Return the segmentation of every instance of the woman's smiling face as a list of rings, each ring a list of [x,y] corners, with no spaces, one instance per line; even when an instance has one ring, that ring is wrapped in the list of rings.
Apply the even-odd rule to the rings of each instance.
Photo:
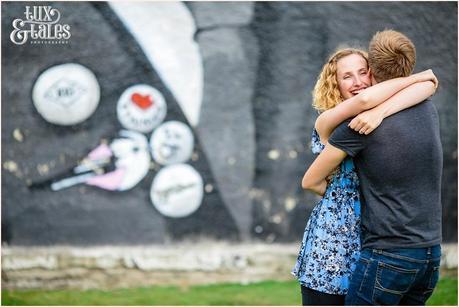
[[[342,58],[337,61],[337,80],[339,88],[341,94],[344,99],[348,99],[356,95],[366,88],[371,86],[371,78],[368,67],[367,61],[361,55],[355,54],[351,54]]]

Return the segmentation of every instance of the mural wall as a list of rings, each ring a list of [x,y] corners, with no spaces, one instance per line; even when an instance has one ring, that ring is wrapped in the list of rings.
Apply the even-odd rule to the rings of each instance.
[[[105,3],[101,2],[2,2],[2,243],[11,245],[122,245],[204,240],[295,242],[300,240],[307,218],[318,198],[300,187],[301,176],[314,158],[309,148],[311,130],[317,114],[311,107],[311,91],[322,66],[331,52],[341,43],[364,46],[376,31],[391,28],[404,32],[417,46],[417,72],[432,67],[441,83],[433,100],[439,111],[444,152],[443,191],[444,242],[457,242],[457,3],[451,2],[352,2],[170,2]]]

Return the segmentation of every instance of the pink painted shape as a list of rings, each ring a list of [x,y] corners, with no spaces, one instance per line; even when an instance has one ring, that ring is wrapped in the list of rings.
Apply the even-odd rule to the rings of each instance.
[[[115,191],[113,190],[118,190],[121,185],[123,179],[126,172],[126,170],[124,169],[116,169],[116,170],[103,175],[92,177],[85,181],[86,184],[99,187],[103,189],[110,190]]]
[[[101,144],[90,152],[88,155],[89,159],[94,160],[102,159],[107,158],[112,156],[113,154],[109,146],[105,144]]]

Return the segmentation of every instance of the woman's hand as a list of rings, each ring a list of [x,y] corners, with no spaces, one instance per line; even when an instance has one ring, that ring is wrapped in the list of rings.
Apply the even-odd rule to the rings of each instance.
[[[416,82],[432,81],[434,83],[435,87],[435,90],[438,86],[438,80],[431,69],[429,69],[424,71],[411,75],[415,78]]]
[[[363,112],[358,115],[350,122],[348,126],[352,129],[362,134],[368,135],[380,125],[384,118],[384,114],[379,109],[375,108]]]

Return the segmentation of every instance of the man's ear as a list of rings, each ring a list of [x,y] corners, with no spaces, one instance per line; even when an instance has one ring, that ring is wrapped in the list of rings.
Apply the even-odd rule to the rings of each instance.
[[[371,79],[372,85],[374,85],[378,83],[374,77],[375,76],[371,75]]]
[[[368,70],[368,71],[370,75],[370,79],[373,86],[374,85],[378,83],[374,77],[372,72],[370,67]]]

